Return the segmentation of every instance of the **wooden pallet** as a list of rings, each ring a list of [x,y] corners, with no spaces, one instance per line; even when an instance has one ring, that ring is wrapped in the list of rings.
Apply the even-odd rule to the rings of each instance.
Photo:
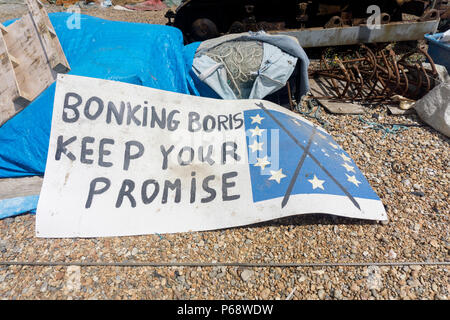
[[[65,73],[71,70],[54,29],[42,4],[39,0],[26,0],[29,13],[7,27],[0,24],[0,126],[25,107],[56,80],[57,73]]]

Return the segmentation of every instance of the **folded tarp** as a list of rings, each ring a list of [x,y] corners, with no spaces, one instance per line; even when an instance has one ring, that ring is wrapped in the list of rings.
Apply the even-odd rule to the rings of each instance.
[[[49,17],[54,27],[71,68],[70,74],[113,80],[181,93],[199,95],[189,74],[198,43],[184,49],[182,32],[174,27],[147,24],[111,21],[84,15],[75,15],[68,13],[50,13]],[[45,169],[50,132],[55,88],[54,83],[26,108],[0,127],[0,178],[6,178],[43,175]],[[0,199],[0,219],[29,211],[37,202],[37,196],[8,199]],[[9,25],[15,21],[7,21],[4,25]]]

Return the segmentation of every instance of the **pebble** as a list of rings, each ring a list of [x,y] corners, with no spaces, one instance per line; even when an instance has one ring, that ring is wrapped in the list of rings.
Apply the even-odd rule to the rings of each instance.
[[[333,294],[334,298],[338,299],[339,300],[343,298],[341,290],[337,289],[335,289]]]
[[[408,188],[411,184],[410,180],[408,179],[404,179],[403,181],[402,179],[402,184],[406,187]]]
[[[265,288],[261,293],[261,297],[262,299],[267,300],[271,292],[269,288]]]
[[[317,294],[319,299],[322,300],[324,300],[326,295],[325,291],[322,289],[320,289]]]
[[[254,272],[252,270],[246,269],[242,271],[241,275],[240,275],[242,280],[246,282],[249,281],[252,276],[253,276]]]
[[[439,289],[436,283],[433,282],[431,288],[432,286],[432,290],[435,292],[439,292]]]
[[[350,290],[354,292],[358,292],[360,290],[359,286],[355,283],[353,283],[350,288]]]

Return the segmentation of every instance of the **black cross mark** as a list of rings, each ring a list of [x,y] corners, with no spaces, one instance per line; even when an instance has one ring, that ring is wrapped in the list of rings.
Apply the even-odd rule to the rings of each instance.
[[[281,129],[285,131],[288,135],[304,152],[300,159],[296,169],[283,199],[282,204],[282,208],[286,205],[288,201],[293,188],[297,179],[298,175],[307,155],[322,169],[345,194],[355,206],[357,209],[361,210],[359,203],[355,200],[353,196],[347,191],[345,187],[340,184],[337,180],[320,162],[314,155],[310,153],[309,149],[316,131],[315,125],[306,147],[301,144],[297,139],[262,103],[254,103],[259,107],[275,121]]]
[[[282,201],[282,208],[285,207],[289,199],[291,193],[296,181],[302,166],[303,166],[304,161],[309,152],[310,147],[314,136],[316,132],[316,127],[313,127],[313,131],[310,137],[305,150],[302,155],[299,161],[289,185]]]

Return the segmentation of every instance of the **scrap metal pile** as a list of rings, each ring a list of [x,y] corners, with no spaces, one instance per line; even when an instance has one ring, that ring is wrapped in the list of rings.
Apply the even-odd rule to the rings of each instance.
[[[312,72],[312,76],[320,76],[325,78],[333,95],[320,97],[338,101],[379,102],[392,102],[392,97],[396,95],[415,100],[419,99],[431,90],[438,82],[438,73],[432,59],[424,49],[416,48],[404,54],[396,54],[392,48],[372,49],[362,44],[359,49],[352,52],[344,57],[335,56],[330,58],[323,54],[320,63],[319,69]],[[427,60],[427,65],[423,62]]]

